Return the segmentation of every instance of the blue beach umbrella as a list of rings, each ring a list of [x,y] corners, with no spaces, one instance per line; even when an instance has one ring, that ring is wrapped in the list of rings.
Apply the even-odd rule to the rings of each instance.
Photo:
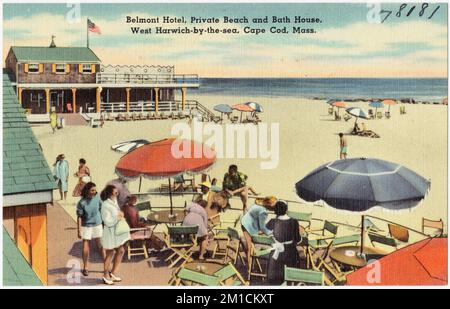
[[[358,212],[366,211],[376,206],[392,210],[410,209],[417,205],[424,198],[430,187],[430,181],[402,165],[378,159],[368,158],[355,158],[351,159],[338,160],[323,165],[314,170],[302,179],[296,183],[296,190],[299,197],[309,202],[324,201],[330,206],[337,209]]]
[[[218,112],[223,113],[230,113],[232,112],[232,108],[229,105],[225,104],[221,104],[214,106],[214,108],[213,109]]]
[[[377,115],[377,109],[380,108],[384,108],[384,104],[382,102],[378,101],[373,101],[369,103],[369,106],[373,108],[375,108],[375,115]]]
[[[225,104],[221,104],[214,106],[214,110],[221,113],[221,123],[223,119],[223,114],[226,113],[224,114],[230,115],[232,113],[232,109],[229,105]]]
[[[246,102],[245,105],[247,105],[251,107],[255,112],[263,112],[263,108],[259,103],[253,102]]]
[[[424,199],[431,185],[430,181],[402,165],[378,159],[364,158],[355,158],[334,161],[323,165],[312,171],[295,185],[297,194],[302,199],[309,202],[323,201],[335,209],[357,212],[364,212],[376,206],[391,210],[398,210],[411,209]],[[361,230],[360,253],[364,252],[364,233],[367,222],[363,214],[361,220]]]

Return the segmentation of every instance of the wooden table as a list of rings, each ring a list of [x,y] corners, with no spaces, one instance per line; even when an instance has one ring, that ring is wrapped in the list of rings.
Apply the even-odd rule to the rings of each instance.
[[[360,252],[361,248],[360,246],[342,246],[344,247],[339,247],[332,250],[329,255],[332,260],[339,263],[356,268],[360,268],[366,266],[368,262],[363,258],[358,256]],[[363,253],[367,255],[387,255],[388,253],[382,250],[372,247],[363,247]]]
[[[162,210],[160,211],[156,211],[152,212],[147,216],[147,220],[151,222],[156,223],[155,228],[158,224],[162,224],[171,225],[178,224],[183,222],[185,215],[184,210],[173,210],[172,214],[176,216],[170,218],[170,210]]]

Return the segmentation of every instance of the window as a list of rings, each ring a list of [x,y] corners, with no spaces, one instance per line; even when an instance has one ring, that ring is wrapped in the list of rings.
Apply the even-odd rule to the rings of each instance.
[[[64,64],[59,63],[61,64],[56,64],[56,73],[66,73],[66,65]]]
[[[31,73],[39,73],[39,64],[35,63],[31,63],[29,64],[28,65],[28,72]]]
[[[82,73],[92,73],[92,68],[91,64],[82,64]]]

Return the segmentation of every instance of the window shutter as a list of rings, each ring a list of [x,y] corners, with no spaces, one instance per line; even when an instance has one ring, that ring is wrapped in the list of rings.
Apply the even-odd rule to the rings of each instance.
[[[70,73],[70,64],[66,64],[65,69],[65,73]]]
[[[53,63],[52,66],[52,73],[56,73],[56,64]]]
[[[27,73],[28,73],[28,67],[29,67],[28,63],[24,63],[24,72]]]
[[[95,64],[91,64],[91,73],[95,73]]]
[[[82,64],[78,64],[78,70],[80,74],[83,73],[83,68]]]
[[[44,65],[42,64],[40,64],[38,65],[39,69],[39,73],[43,73],[44,69]]]

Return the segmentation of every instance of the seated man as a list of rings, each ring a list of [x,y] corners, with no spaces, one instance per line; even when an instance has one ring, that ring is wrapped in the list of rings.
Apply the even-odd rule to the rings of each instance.
[[[238,195],[240,196],[243,204],[243,210],[245,211],[247,206],[248,196],[249,191],[254,195],[259,195],[253,188],[246,185],[247,175],[244,174],[238,171],[237,165],[230,165],[228,172],[224,175],[223,186],[223,190],[227,192],[230,196]]]

